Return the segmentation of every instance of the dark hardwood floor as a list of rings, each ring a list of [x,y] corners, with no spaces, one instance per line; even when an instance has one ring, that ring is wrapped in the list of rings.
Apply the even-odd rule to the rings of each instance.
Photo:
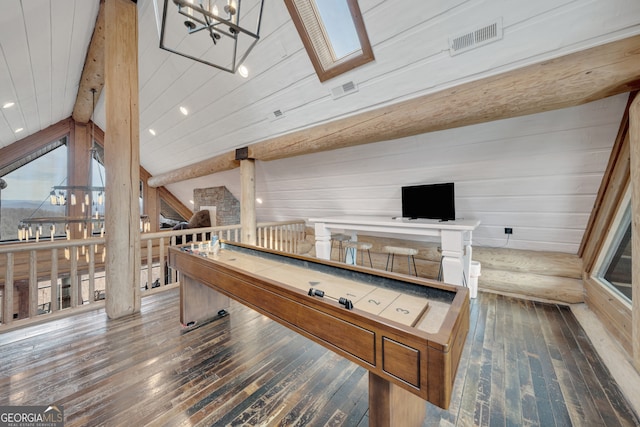
[[[102,309],[0,335],[0,405],[63,405],[67,426],[137,426],[148,425],[189,426],[255,425],[368,426],[367,371],[234,301],[227,317],[184,333],[179,326],[178,291],[172,290],[144,298],[141,314],[110,322]],[[480,293],[472,302],[471,327],[456,381],[451,408],[446,411],[428,404],[426,426],[636,426],[640,424],[569,308]]]

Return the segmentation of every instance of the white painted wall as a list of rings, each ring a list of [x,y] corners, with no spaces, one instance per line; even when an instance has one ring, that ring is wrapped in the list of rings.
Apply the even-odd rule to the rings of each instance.
[[[269,162],[256,162],[256,193],[264,202],[258,206],[258,221],[285,220],[330,215],[355,214],[396,216],[401,213],[401,186],[453,181],[455,185],[457,218],[479,218],[483,223],[474,234],[474,245],[577,253],[619,125],[628,98],[624,94],[582,106],[378,143]],[[192,188],[223,185],[240,198],[240,179],[238,169],[168,186],[171,191],[185,201],[192,197]],[[503,227],[513,227],[513,234],[507,243]]]

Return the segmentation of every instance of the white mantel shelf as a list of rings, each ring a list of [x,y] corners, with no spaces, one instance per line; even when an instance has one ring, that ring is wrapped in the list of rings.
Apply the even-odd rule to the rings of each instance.
[[[331,224],[333,228],[340,228],[339,225],[344,225],[343,229],[354,230],[388,232],[398,234],[413,234],[429,236],[438,236],[442,230],[472,231],[476,229],[480,223],[480,220],[470,219],[464,219],[452,221],[443,221],[428,219],[412,219],[397,217],[373,216],[335,216],[337,217],[311,218],[308,221],[312,223],[320,223]]]
[[[413,219],[397,217],[369,216],[336,216],[338,217],[310,218],[307,222],[315,224],[316,248],[316,253],[319,258],[330,259],[332,232],[351,232],[352,240],[357,240],[357,232],[379,233],[396,235],[401,234],[416,236],[433,236],[440,237],[442,253],[443,280],[448,283],[458,285],[465,285],[469,283],[469,270],[472,250],[471,245],[472,231],[479,227],[480,221],[475,219],[464,219],[452,221],[442,221],[426,219]]]

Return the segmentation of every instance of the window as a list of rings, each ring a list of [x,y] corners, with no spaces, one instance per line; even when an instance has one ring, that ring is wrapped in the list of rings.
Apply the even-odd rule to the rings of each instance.
[[[91,187],[105,187],[105,180],[106,174],[104,164],[104,148],[96,141],[94,141],[93,150],[91,157]],[[97,211],[100,216],[104,216],[105,210],[105,204],[104,202],[105,196],[103,192],[98,191],[93,193],[93,205],[94,205],[92,213],[93,215]]]
[[[621,238],[614,252],[608,267],[604,275],[605,280],[613,287],[630,301],[632,300],[631,273],[631,225],[630,220],[627,223],[625,232],[621,236]]]
[[[630,303],[632,300],[632,280],[631,227],[631,208],[629,190],[623,201],[622,208],[616,218],[609,234],[605,242],[604,255],[598,265],[597,274],[597,278],[615,294]]]
[[[321,82],[332,78],[373,60],[373,54],[358,5],[357,0],[285,0],[288,10]]]
[[[65,206],[55,206],[50,203],[50,193],[53,186],[66,184],[67,158],[67,148],[61,141],[57,141],[44,149],[45,154],[37,153],[16,163],[10,167],[11,171],[2,177],[7,183],[6,189],[0,190],[0,241],[13,240],[17,239],[18,224],[22,218],[61,216],[66,216]],[[56,230],[56,234],[64,234],[64,230]],[[50,150],[51,145],[56,147]]]

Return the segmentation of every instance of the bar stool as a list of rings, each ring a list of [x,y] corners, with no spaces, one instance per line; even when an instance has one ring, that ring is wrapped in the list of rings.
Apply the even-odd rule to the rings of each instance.
[[[368,253],[371,268],[373,268],[372,261],[370,253],[370,249],[372,248],[372,244],[364,242],[354,242],[350,241],[345,244],[345,263],[346,261],[346,257],[348,253],[351,253],[355,264],[357,265],[356,259],[356,255],[355,251],[359,249],[361,256],[361,265],[365,266],[364,265],[364,251],[366,250]]]
[[[347,242],[351,240],[351,236],[346,234],[336,233],[337,234],[332,234],[331,239],[332,239],[331,246],[331,252],[332,250],[334,241],[338,242],[338,250],[339,252],[338,261],[342,262],[344,259],[346,254],[344,252],[343,242]]]
[[[391,271],[393,271],[393,264],[395,255],[406,255],[408,262],[408,274],[411,274],[411,261],[413,261],[413,266],[416,277],[417,275],[417,271],[414,257],[418,252],[418,250],[414,248],[391,246],[384,246],[383,249],[384,252],[388,253],[387,262],[385,269],[387,271],[389,271],[389,259],[391,258]]]

